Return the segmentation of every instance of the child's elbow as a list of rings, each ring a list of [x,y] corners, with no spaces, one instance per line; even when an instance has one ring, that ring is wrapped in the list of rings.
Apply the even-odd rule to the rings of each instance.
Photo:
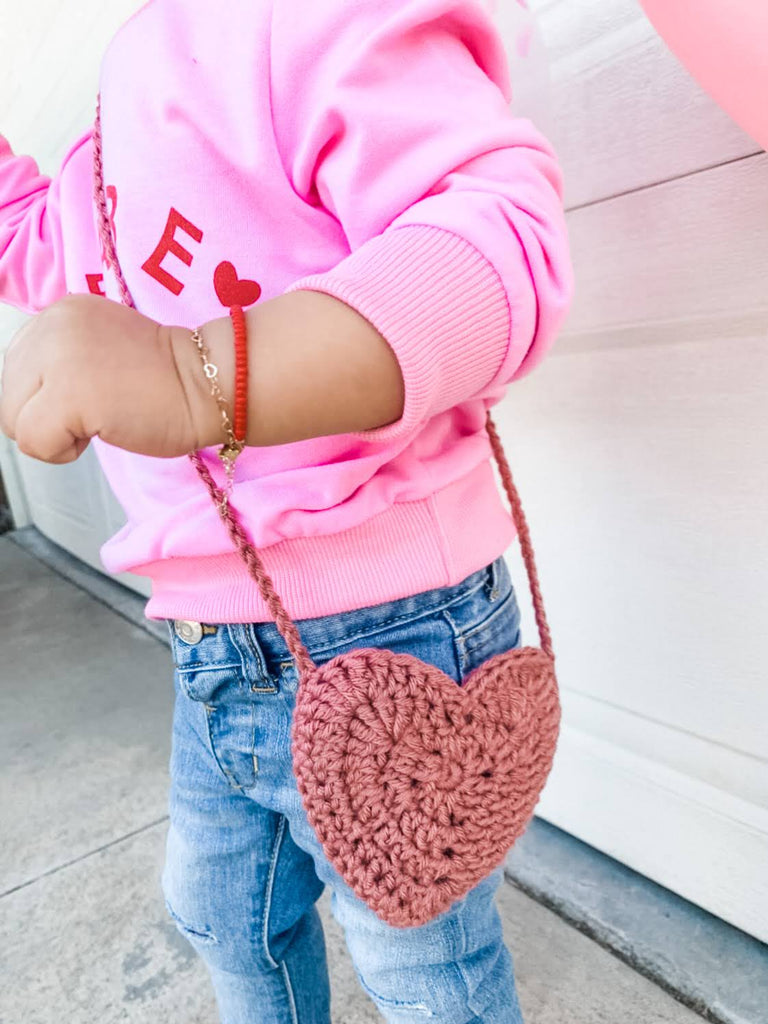
[[[540,363],[552,347],[570,311],[575,291],[574,274],[564,213],[560,209],[547,220],[526,218],[527,223],[522,229],[518,218],[514,234],[518,245],[518,258],[505,283],[510,311],[509,333],[504,353],[489,388],[494,389],[527,375]]]

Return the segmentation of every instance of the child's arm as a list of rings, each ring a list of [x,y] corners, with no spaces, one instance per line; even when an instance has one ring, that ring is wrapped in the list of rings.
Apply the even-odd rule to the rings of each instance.
[[[54,180],[40,173],[37,163],[29,156],[15,155],[6,139],[0,135],[0,301],[30,313],[37,312],[64,296],[67,290],[64,271],[64,254],[59,203],[59,174]],[[72,154],[71,149],[64,160],[64,165]]]
[[[162,325],[124,305],[93,295],[71,295],[45,309],[25,324],[12,343],[5,358],[0,399],[0,427],[29,456],[60,464],[77,459],[93,436],[127,450],[158,457],[172,457],[227,440],[189,329]],[[391,348],[369,323],[344,303],[319,292],[299,291],[274,298],[248,311],[250,379],[248,444],[276,444],[322,435],[364,430],[394,421],[403,408],[401,373]],[[203,326],[203,336],[225,391],[231,394],[234,371],[232,326],[228,316]]]
[[[327,435],[362,432],[388,425],[401,417],[404,403],[403,377],[395,354],[381,334],[356,309],[321,291],[294,290],[246,310],[249,346],[248,444],[273,445]],[[221,419],[188,329],[171,328],[170,339],[185,392],[197,448],[222,442]],[[205,324],[201,332],[219,371],[224,390],[229,396],[234,378],[233,328],[229,316]]]

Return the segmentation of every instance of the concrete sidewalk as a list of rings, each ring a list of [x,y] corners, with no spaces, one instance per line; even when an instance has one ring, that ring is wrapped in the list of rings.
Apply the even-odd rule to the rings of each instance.
[[[159,886],[164,848],[173,687],[168,648],[38,561],[7,538],[0,538],[0,817],[0,1024],[216,1024],[218,1018],[204,967],[167,917]],[[692,1024],[703,1019],[511,885],[499,894],[507,939],[515,958],[519,989],[527,1024]],[[332,972],[335,1024],[371,1024],[381,1019],[358,986],[339,931],[328,911],[327,894],[322,901]]]

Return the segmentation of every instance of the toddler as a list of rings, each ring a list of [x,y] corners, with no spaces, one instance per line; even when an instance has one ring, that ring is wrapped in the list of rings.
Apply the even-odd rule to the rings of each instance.
[[[495,484],[485,420],[512,381],[531,371],[550,348],[573,292],[559,168],[551,147],[529,120],[512,116],[509,68],[500,34],[480,0],[229,0],[149,0],[117,33],[104,56],[100,76],[101,138],[90,130],[75,142],[52,181],[0,137],[0,299],[34,315],[17,335],[5,357],[0,424],[25,454],[53,463],[72,462],[92,442],[127,523],[102,549],[106,569],[144,574],[153,581],[147,616],[168,621],[175,664],[169,832],[162,886],[168,912],[210,970],[222,1024],[330,1024],[330,997],[324,943],[315,901],[327,884],[361,984],[386,1020],[400,1024],[519,1024],[522,1020],[494,896],[503,872],[495,870],[448,910],[416,928],[388,926],[351,891],[328,861],[304,813],[291,766],[290,724],[299,679],[290,654],[186,453],[200,449],[213,474],[224,481],[216,450],[227,438],[190,330],[197,325],[227,401],[235,388],[232,305],[244,307],[248,341],[247,446],[237,460],[231,498],[315,664],[361,646],[407,652],[442,669],[458,683],[490,656],[520,644],[518,606],[503,554],[514,539],[514,525]],[[99,235],[92,174],[95,142],[101,152],[107,215],[125,285]]]

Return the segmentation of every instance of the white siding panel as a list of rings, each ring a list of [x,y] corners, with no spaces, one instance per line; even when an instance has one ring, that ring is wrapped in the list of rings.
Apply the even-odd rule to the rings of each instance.
[[[764,870],[768,849],[768,693],[764,641],[768,609],[768,459],[768,417],[768,316],[761,334],[656,344],[652,325],[633,335],[632,344],[571,351],[552,358],[516,386],[497,414],[531,523],[552,625],[565,710],[562,750],[540,811],[550,820],[755,935],[768,939],[768,878]],[[535,637],[522,570],[514,554],[515,578],[525,599],[527,636]]]
[[[757,152],[760,147],[723,112],[666,47],[635,0],[532,0],[549,54],[551,69],[551,134],[566,172],[566,203],[571,208]]]
[[[677,893],[767,942],[768,877],[764,868],[768,858],[768,813],[765,808],[743,801],[685,773],[673,771],[653,756],[640,756],[614,742],[608,742],[565,725],[552,778],[540,806],[540,814]]]
[[[582,336],[581,344],[594,344],[598,335],[607,335],[606,344],[645,330],[644,341],[673,339],[675,324],[691,333],[691,323],[712,335],[740,333],[749,319],[755,325],[765,324],[768,306],[768,155],[762,154],[571,212],[568,223],[577,272],[577,294],[564,334]],[[663,337],[645,331],[666,327]],[[561,351],[572,345],[571,339],[558,342]]]
[[[709,341],[586,352],[552,359],[527,380],[518,383],[499,414],[534,525],[559,650],[563,684],[577,691],[757,757],[766,757],[768,709],[764,639],[768,610],[768,534],[765,529],[768,500],[767,334],[723,345]]]
[[[556,141],[564,165],[577,286],[575,305],[553,355],[530,377],[519,382],[497,413],[534,534],[563,690],[564,725],[555,767],[540,806],[542,816],[763,940],[768,940],[768,688],[763,638],[768,614],[768,417],[768,157],[709,99],[659,40],[634,0],[536,0],[553,63]],[[526,635],[536,636],[522,568],[515,548],[509,555],[522,599]]]

